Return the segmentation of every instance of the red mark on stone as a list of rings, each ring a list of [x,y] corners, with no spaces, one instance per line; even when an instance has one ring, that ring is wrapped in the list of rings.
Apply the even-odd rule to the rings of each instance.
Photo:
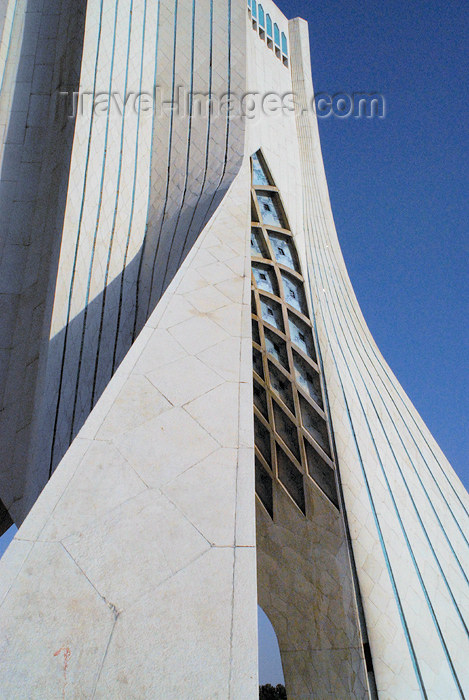
[[[71,656],[71,651],[69,647],[62,647],[54,653],[54,657],[56,657],[63,652],[64,663],[63,670],[64,678],[62,696],[65,700],[65,692],[67,684],[67,673],[69,660]]]

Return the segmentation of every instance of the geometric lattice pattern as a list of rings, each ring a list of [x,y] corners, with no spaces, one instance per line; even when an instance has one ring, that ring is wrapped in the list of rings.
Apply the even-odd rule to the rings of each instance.
[[[322,382],[297,252],[278,190],[259,151],[252,158],[252,213],[251,218],[253,376],[256,470],[256,495],[273,519],[273,478],[283,487],[299,509],[307,516],[304,489],[304,479],[311,479],[337,508],[338,503],[328,421],[324,409]]]

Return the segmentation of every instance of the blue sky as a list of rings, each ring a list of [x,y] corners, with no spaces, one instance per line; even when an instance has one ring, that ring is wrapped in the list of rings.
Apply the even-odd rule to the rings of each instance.
[[[388,111],[385,119],[320,119],[320,134],[333,211],[347,266],[363,312],[379,347],[465,485],[469,488],[468,373],[468,261],[469,103],[467,41],[469,26],[468,3],[396,0],[379,1],[330,0],[326,3],[279,0],[278,4],[289,18],[301,16],[310,22],[313,78],[316,90],[333,94],[337,92],[378,91],[385,96]],[[280,680],[278,659],[272,649],[265,619],[261,620],[261,634],[264,644],[261,661],[261,681],[275,683]]]

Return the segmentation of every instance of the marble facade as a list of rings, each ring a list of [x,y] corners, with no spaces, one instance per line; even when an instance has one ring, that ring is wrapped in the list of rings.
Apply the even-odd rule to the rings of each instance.
[[[1,413],[0,524],[3,531],[14,521],[20,529],[0,563],[0,682],[4,698],[92,698],[245,699],[257,697],[257,601],[269,617],[278,636],[288,696],[292,699],[452,700],[468,694],[468,500],[466,492],[374,343],[350,285],[333,221],[314,111],[308,27],[302,19],[288,20],[271,1],[216,0],[8,0],[0,14],[1,301],[0,356]],[[257,306],[250,306],[255,264],[279,280],[301,281],[305,302],[300,319],[315,350],[303,352],[289,333],[262,316],[262,298],[287,321],[297,313],[281,283],[275,293],[256,291]],[[87,109],[70,120],[59,93],[154,94],[155,84],[174,109],[139,100],[120,110]],[[269,113],[195,112],[200,94],[213,98],[295,94],[291,108]],[[257,152],[269,175],[264,192],[280,203],[284,225],[267,224],[267,211],[250,207],[256,192],[250,160]],[[272,244],[257,263],[250,245],[251,228],[257,224],[290,244],[296,270],[275,261]],[[293,371],[293,357],[317,373],[311,381],[319,388],[311,436],[300,414],[309,397]],[[273,452],[281,448],[291,467],[282,473],[278,456],[270,462],[260,447],[266,433]],[[253,374],[253,343],[272,379]],[[278,393],[287,379],[296,402],[293,412]],[[330,442],[324,449],[313,435],[319,418]],[[275,343],[286,344],[290,364],[274,358]],[[262,384],[269,410],[263,415],[254,394]],[[322,459],[314,479],[308,469],[307,452]],[[189,110],[174,108],[182,85]],[[251,321],[263,327],[257,343]],[[288,438],[300,435],[298,453]]]

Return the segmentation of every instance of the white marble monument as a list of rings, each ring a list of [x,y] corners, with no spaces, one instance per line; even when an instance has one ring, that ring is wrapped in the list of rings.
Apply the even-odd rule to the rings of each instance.
[[[9,0],[0,12],[1,303],[0,350],[1,412],[0,529],[17,522],[20,529],[0,563],[0,695],[9,700],[60,698],[199,700],[254,700],[257,696],[257,602],[270,618],[278,638],[289,699],[457,700],[469,693],[468,498],[466,492],[376,347],[354,296],[334,228],[314,111],[307,23],[300,19],[288,20],[271,1],[210,0]],[[276,95],[294,95],[286,109],[275,109]],[[274,95],[267,107],[254,96]]]

